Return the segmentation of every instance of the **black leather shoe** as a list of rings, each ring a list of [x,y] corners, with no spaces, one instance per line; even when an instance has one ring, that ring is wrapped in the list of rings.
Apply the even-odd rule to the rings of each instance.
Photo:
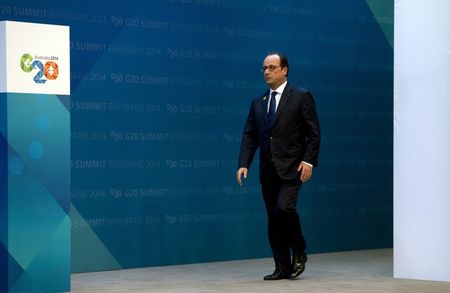
[[[308,259],[306,254],[304,251],[302,254],[293,256],[293,269],[289,277],[290,280],[294,280],[298,278],[304,271],[305,269],[305,265]]]
[[[289,279],[291,274],[291,272],[289,271],[282,271],[278,269],[277,269],[270,275],[268,275],[264,277],[264,280],[274,280]]]

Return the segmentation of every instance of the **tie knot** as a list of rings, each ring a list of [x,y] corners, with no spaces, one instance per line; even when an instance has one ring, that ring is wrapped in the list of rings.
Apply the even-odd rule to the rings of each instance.
[[[275,97],[277,94],[276,90],[275,92],[274,90],[271,94],[272,97]]]

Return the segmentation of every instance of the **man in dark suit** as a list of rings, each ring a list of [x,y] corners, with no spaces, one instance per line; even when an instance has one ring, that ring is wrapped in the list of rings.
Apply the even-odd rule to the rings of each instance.
[[[320,128],[313,97],[307,90],[295,87],[287,82],[289,67],[287,58],[281,53],[275,52],[267,55],[264,60],[261,70],[269,89],[261,96],[252,101],[243,133],[239,158],[239,166],[236,176],[237,181],[242,187],[242,177],[246,178],[256,150],[260,148],[260,179],[263,196],[268,215],[268,235],[275,263],[275,270],[271,275],[265,276],[263,280],[296,279],[305,269],[305,264],[307,260],[306,245],[303,235],[299,217],[296,208],[297,198],[301,185],[311,179],[313,167],[317,166],[320,141]]]

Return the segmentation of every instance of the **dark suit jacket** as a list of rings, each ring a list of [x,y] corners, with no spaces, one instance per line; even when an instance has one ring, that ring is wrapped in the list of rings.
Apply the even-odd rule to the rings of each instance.
[[[272,129],[269,127],[267,115],[268,103],[270,99],[268,90],[264,95],[257,98],[252,101],[250,109],[243,133],[239,159],[239,167],[244,167],[249,168],[253,159],[256,150],[260,147],[260,172],[262,181],[264,165],[273,160],[278,175],[283,179],[290,180],[297,177],[297,169],[301,161],[307,162],[317,166],[320,143],[320,127],[314,101],[312,95],[306,90],[301,88],[297,88],[287,83],[282,95],[278,106],[274,123]]]

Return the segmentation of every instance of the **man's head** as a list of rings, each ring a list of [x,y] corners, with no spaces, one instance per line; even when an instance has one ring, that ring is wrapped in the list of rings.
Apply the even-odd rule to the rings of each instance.
[[[286,81],[288,73],[289,68],[288,67],[288,62],[287,57],[282,54],[277,52],[273,52],[268,54],[265,58],[261,69],[265,80],[268,86],[273,90],[277,88]]]

